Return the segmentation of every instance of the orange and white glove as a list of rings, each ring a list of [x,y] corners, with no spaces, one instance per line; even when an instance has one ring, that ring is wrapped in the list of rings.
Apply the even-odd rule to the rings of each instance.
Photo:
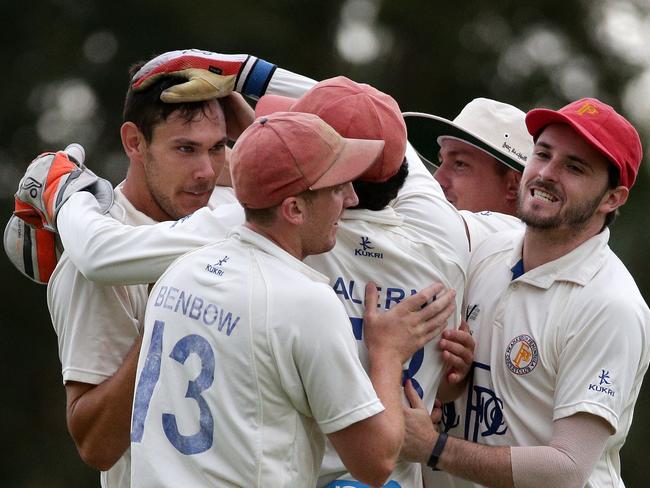
[[[161,94],[161,101],[168,103],[174,103],[206,100],[223,97],[234,91],[252,98],[257,99],[263,95],[277,66],[255,57],[243,54],[229,55],[194,49],[165,52],[147,62],[132,78],[132,86],[135,91],[144,90],[162,76],[173,75],[187,79],[187,82],[170,87]]]

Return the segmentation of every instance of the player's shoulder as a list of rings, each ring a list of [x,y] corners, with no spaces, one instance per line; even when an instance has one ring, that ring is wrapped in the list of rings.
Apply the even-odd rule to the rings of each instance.
[[[470,268],[475,268],[481,263],[494,260],[503,259],[511,253],[523,236],[523,230],[517,229],[512,229],[493,233],[483,239],[477,246],[473,246],[470,259]]]
[[[509,215],[490,211],[472,212],[461,209],[460,213],[465,223],[468,232],[472,250],[476,249],[485,239],[496,233],[512,230],[523,229],[524,225],[519,218]]]
[[[213,262],[219,262],[219,267],[227,264],[231,267],[240,263],[242,258],[235,259],[235,255],[241,254],[242,250],[232,236],[228,235],[213,242],[191,250],[175,259],[168,267],[160,278],[162,280],[170,275],[175,275],[184,274],[186,269],[196,267],[209,269]]]
[[[627,310],[648,314],[648,306],[643,297],[634,278],[620,258],[607,246],[603,251],[602,264],[593,276],[582,288],[581,299],[597,307],[599,303],[607,303],[609,307],[617,309],[623,314]]]

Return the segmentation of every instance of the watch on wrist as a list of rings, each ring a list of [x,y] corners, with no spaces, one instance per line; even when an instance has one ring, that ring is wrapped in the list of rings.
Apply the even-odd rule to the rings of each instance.
[[[428,466],[434,470],[439,470],[436,466],[443,451],[449,435],[445,432],[441,432],[434,446],[430,456],[427,462],[427,466]]]

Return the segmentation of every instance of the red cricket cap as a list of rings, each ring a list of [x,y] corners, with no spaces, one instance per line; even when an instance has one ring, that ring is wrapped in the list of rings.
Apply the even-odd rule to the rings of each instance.
[[[383,152],[384,141],[348,139],[339,135],[335,130],[316,115],[296,112],[279,112],[255,120],[239,137],[230,156],[231,176],[236,197],[244,207],[257,209],[268,208],[279,204],[287,197],[297,195],[309,189],[313,190],[333,186],[354,180],[371,166]]]
[[[575,130],[588,142],[605,156],[619,171],[620,184],[628,188],[632,187],[635,181],[643,155],[640,139],[636,129],[610,106],[596,99],[590,98],[584,98],[571,103],[556,111],[548,109],[534,109],[528,112],[525,119],[529,133],[536,139],[540,132],[549,124],[558,123],[568,124]]]
[[[266,115],[278,111],[306,112],[318,115],[344,137],[363,139],[384,140],[385,144],[382,155],[373,166],[361,175],[358,179],[371,182],[384,182],[397,173],[404,160],[407,140],[407,129],[398,104],[393,98],[369,85],[357,83],[343,76],[339,76],[319,82],[298,99],[271,95],[261,97],[256,107],[256,116]]]

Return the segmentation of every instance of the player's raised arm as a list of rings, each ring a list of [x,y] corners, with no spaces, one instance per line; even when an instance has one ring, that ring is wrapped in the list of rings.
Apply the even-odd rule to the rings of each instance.
[[[189,250],[224,238],[233,227],[243,222],[243,209],[237,204],[225,205],[213,210],[203,208],[186,218],[176,222],[163,222],[155,225],[135,227],[121,224],[117,221],[101,214],[92,196],[81,193],[74,196],[61,212],[58,219],[61,239],[70,257],[85,276],[91,280],[109,284],[153,283],[172,261]]]
[[[402,393],[394,386],[401,383],[402,364],[434,337],[445,327],[448,319],[453,314],[455,291],[444,290],[440,283],[426,288],[382,314],[377,310],[378,294],[376,286],[371,283],[366,287],[364,326],[365,340],[368,347],[370,360],[369,375],[377,394],[385,408],[383,412],[328,436],[352,475],[359,479],[366,479],[374,475],[379,483],[392,472],[404,439],[404,421],[402,411]],[[367,464],[367,459],[381,452],[384,465],[379,467]],[[367,443],[368,438],[382,439],[380,443]]]

